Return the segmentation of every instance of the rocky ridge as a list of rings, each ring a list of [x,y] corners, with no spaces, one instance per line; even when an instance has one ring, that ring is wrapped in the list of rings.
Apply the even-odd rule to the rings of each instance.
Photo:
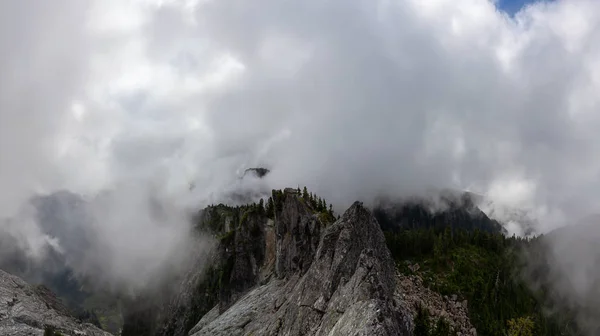
[[[203,317],[190,333],[195,336],[210,335],[410,335],[412,317],[392,298],[395,287],[394,266],[382,233],[376,221],[369,211],[360,203],[353,204],[338,221],[325,228],[321,236],[317,227],[322,226],[315,215],[309,216],[307,210],[296,194],[286,193],[276,221],[277,255],[276,279],[252,290],[229,308],[221,313],[215,308]],[[318,238],[318,246],[314,243]]]
[[[370,211],[362,203],[356,202],[336,221],[325,202],[304,190],[288,188],[282,191],[274,190],[267,202],[234,207],[221,204],[208,207],[201,212],[196,221],[198,230],[213,235],[218,243],[209,258],[210,262],[196,268],[179,284],[171,284],[177,294],[165,302],[147,306],[142,300],[142,309],[127,317],[122,336],[258,335],[412,335],[415,313],[413,297],[425,299],[433,295],[422,286],[404,288],[397,278],[396,269],[379,223]],[[461,331],[470,330],[465,308],[459,312],[465,319],[449,320]],[[146,295],[143,300],[152,300],[152,295]],[[450,307],[447,312],[455,312]]]
[[[69,315],[66,309],[55,295],[44,287],[31,286],[18,277],[0,270],[0,335],[12,335],[16,336],[35,335],[44,335],[45,329],[50,328],[63,335],[111,336],[110,334],[88,323],[82,323]]]

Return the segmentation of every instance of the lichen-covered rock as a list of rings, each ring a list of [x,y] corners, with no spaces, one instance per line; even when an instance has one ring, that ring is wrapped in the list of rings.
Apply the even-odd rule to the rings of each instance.
[[[326,228],[320,239],[312,259],[305,260],[310,253],[305,250],[312,245],[312,239],[318,239],[318,230],[311,230],[310,226],[302,226],[303,220],[311,217],[301,213],[301,207],[284,209],[292,204],[285,203],[283,209],[289,218],[277,218],[283,222],[277,232],[278,248],[278,277],[285,276],[285,280],[274,280],[249,292],[218,317],[211,316],[208,322],[206,318],[194,328],[193,336],[210,335],[370,335],[376,336],[393,335],[409,335],[411,328],[410,314],[394,300],[393,294],[396,286],[394,266],[379,225],[371,214],[362,204],[357,202],[336,223]],[[294,237],[294,230],[299,230],[296,239],[285,240],[293,244],[303,239],[298,246],[289,249],[282,243],[286,236]]]
[[[28,336],[33,335],[43,335],[46,327],[50,327],[65,335],[110,336],[110,334],[90,324],[80,322],[70,315],[55,296],[49,290],[29,285],[20,278],[0,270],[0,335]]]

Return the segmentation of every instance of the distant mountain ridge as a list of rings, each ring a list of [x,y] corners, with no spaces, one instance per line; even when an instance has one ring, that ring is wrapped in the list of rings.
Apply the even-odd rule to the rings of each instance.
[[[473,195],[469,193],[458,194],[445,192],[436,201],[429,199],[416,197],[408,199],[393,201],[388,199],[378,202],[373,208],[373,213],[384,231],[394,231],[421,228],[433,228],[450,227],[454,229],[477,230],[493,233],[500,233],[507,234],[506,230],[501,223],[488,217],[476,204]]]

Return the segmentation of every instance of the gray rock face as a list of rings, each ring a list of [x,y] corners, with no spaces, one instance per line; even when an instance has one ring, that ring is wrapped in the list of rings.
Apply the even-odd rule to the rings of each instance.
[[[220,289],[219,298],[219,308],[220,312],[225,311],[231,303],[239,299],[240,295],[257,284],[260,274],[260,268],[263,264],[265,259],[265,225],[266,219],[260,214],[256,212],[252,212],[243,217],[239,226],[235,231],[231,231],[228,239],[223,239],[219,249],[220,258],[224,270],[223,283],[228,284]]]
[[[45,327],[49,326],[65,335],[112,336],[90,324],[82,324],[69,315],[56,297],[49,291],[44,288],[37,288],[28,284],[19,278],[0,270],[0,335],[12,335],[16,336],[35,335],[43,335]]]
[[[294,205],[284,202],[284,212],[288,218],[278,218],[277,237],[277,274],[279,279],[275,279],[251,291],[218,316],[214,309],[189,332],[195,336],[210,335],[370,335],[378,336],[410,335],[412,317],[409,312],[394,300],[395,278],[393,262],[378,224],[370,212],[360,203],[356,203],[334,224],[326,228],[321,237],[318,225],[310,220],[311,216],[301,213],[301,208],[285,209]]]
[[[220,215],[216,215],[217,207],[205,212],[202,220],[206,226],[213,224],[212,231],[217,233],[219,245],[208,258],[204,255],[199,254],[197,258],[198,263],[190,271],[182,283],[176,285],[176,294],[154,315],[131,317],[139,319],[139,325],[150,325],[155,322],[158,326],[133,332],[127,331],[126,335],[163,336],[176,336],[187,335],[189,329],[195,325],[200,317],[198,311],[207,311],[216,303],[215,310],[219,313],[223,312],[249,290],[254,287],[271,272],[263,272],[265,264],[275,264],[268,259],[274,259],[274,249],[273,228],[267,224],[268,220],[259,210],[222,209]],[[214,272],[212,281],[205,273],[207,259],[211,260]]]
[[[290,189],[291,191],[286,191],[281,211],[277,213],[275,232],[277,240],[276,247],[276,274],[278,278],[283,278],[290,274],[294,274],[298,272],[303,275],[308,269],[312,262],[318,246],[322,225],[318,219],[302,201],[300,201],[294,189]]]

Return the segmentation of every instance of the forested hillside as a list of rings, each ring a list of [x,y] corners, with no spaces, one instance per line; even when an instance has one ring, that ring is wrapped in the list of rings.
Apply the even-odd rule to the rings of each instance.
[[[452,229],[448,226],[435,228],[419,228],[403,229],[396,232],[385,232],[387,244],[401,272],[405,274],[418,274],[426,286],[444,295],[457,295],[461,298],[468,300],[469,316],[479,335],[505,336],[548,335],[579,335],[568,314],[556,314],[549,316],[544,308],[547,296],[544,289],[534,293],[527,284],[522,274],[544,274],[543,269],[525,271],[526,263],[522,256],[525,251],[534,252],[538,247],[538,239],[526,239],[514,237],[507,237],[500,233],[484,232],[478,230]],[[422,326],[427,319],[422,316],[418,316],[416,320],[415,335],[443,335],[430,328]],[[537,282],[543,283],[543,279],[538,277]],[[427,315],[426,310],[418,315]]]

